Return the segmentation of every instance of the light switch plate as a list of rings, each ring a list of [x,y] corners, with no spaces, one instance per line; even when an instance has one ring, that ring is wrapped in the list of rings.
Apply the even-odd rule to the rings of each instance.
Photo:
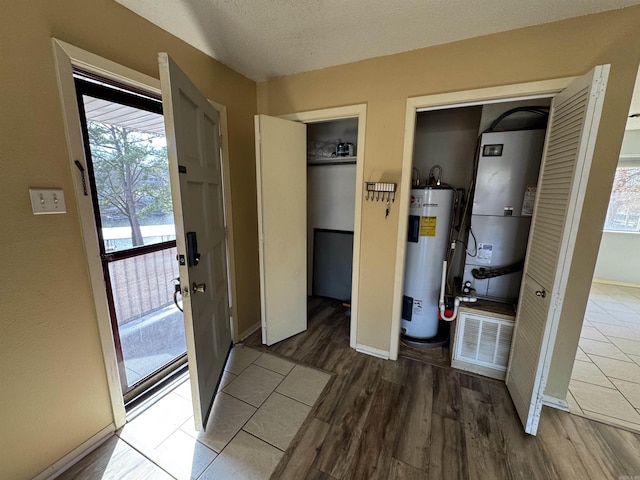
[[[30,188],[29,191],[33,212],[35,215],[46,214],[57,214],[66,213],[66,206],[64,197],[64,193],[62,189],[50,188],[46,189]]]

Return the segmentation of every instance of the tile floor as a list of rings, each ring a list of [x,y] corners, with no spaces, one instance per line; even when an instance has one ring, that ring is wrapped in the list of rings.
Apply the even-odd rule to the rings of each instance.
[[[592,286],[567,398],[571,412],[640,432],[640,288],[610,285],[593,282]]]
[[[117,433],[120,440],[131,446],[163,471],[178,479],[268,479],[330,378],[329,374],[293,363],[276,356],[241,346],[236,346],[232,350],[205,432],[195,432],[192,414],[190,385],[187,379],[167,395],[131,421]],[[103,476],[95,478],[111,478]]]

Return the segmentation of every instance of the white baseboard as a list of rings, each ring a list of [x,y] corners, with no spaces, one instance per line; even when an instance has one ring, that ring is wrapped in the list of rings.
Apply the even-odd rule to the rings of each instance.
[[[115,430],[114,423],[109,425],[91,437],[67,454],[51,465],[39,474],[34,477],[33,480],[52,480],[54,479],[70,468],[87,455],[96,449],[106,441],[114,434]]]
[[[375,348],[360,344],[356,344],[355,348],[358,352],[362,353],[387,360],[390,358],[390,352],[380,349]]]
[[[547,395],[543,395],[543,402],[542,400],[543,405],[547,406],[564,411],[569,412],[569,407],[567,401],[559,398],[554,397]]]
[[[244,331],[239,334],[239,342],[243,341],[245,339],[256,331],[260,329],[261,327],[261,322],[259,321],[254,324]]]

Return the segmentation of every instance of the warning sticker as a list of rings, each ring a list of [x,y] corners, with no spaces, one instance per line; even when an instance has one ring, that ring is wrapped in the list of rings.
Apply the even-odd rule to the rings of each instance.
[[[420,300],[414,299],[413,304],[413,314],[421,314],[422,310],[422,300]]]
[[[428,236],[432,237],[436,236],[436,229],[437,217],[433,216],[422,216],[420,222],[420,236]]]
[[[482,261],[491,262],[493,245],[486,243],[479,243],[477,250],[477,259]]]
[[[533,212],[536,193],[537,189],[537,185],[527,185],[524,195],[521,216],[532,216]]]

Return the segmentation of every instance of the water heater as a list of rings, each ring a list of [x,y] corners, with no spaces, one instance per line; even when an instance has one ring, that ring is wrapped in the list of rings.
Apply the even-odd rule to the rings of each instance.
[[[436,336],[438,329],[438,303],[443,262],[447,253],[454,195],[454,189],[438,186],[412,189],[409,212],[408,244],[406,254],[401,330],[404,335],[419,340],[426,340]]]

